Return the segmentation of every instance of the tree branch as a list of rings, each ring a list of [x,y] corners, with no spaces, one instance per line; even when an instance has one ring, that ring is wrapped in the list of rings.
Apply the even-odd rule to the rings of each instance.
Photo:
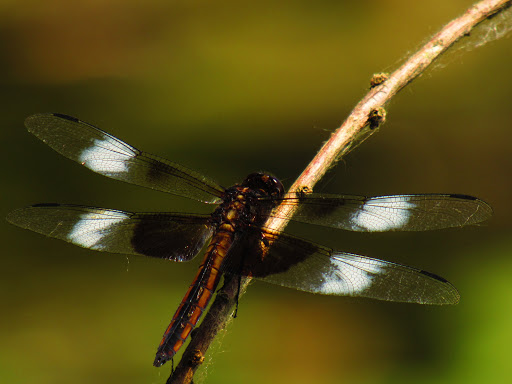
[[[494,16],[512,5],[512,0],[484,0],[472,6],[460,17],[450,22],[435,35],[400,67],[387,78],[374,77],[370,91],[356,106],[341,126],[337,129],[300,176],[291,187],[289,191],[312,191],[314,186],[337,161],[351,149],[374,132],[374,128],[384,120],[385,116],[384,106],[403,88],[417,77],[444,52],[459,40],[469,35],[470,31],[481,22]],[[217,295],[202,323],[192,335],[192,339],[184,353],[173,375],[167,380],[167,384],[186,384],[191,383],[195,371],[204,360],[205,353],[219,331],[225,328],[230,321],[238,287],[238,279],[226,279],[224,286]],[[283,230],[294,211],[293,205],[278,206],[275,217],[268,220],[265,226],[272,230]],[[250,278],[242,278],[240,297],[249,284]]]

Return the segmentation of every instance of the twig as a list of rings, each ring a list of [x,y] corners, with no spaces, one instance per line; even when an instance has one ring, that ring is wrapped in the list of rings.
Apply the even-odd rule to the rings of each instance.
[[[333,134],[289,190],[292,191],[312,191],[314,186],[336,162],[354,146],[357,142],[373,133],[372,128],[384,119],[385,115],[384,107],[394,95],[422,73],[425,69],[458,40],[468,35],[475,26],[512,5],[512,0],[484,0],[472,6],[460,17],[450,22],[413,55],[398,69],[382,82],[379,78],[364,98],[359,102],[345,121]],[[231,317],[238,285],[237,278],[226,281],[200,326],[196,331],[173,375],[168,379],[167,384],[191,384],[195,370],[203,362],[206,351],[218,332],[225,328]],[[268,220],[265,226],[273,230],[283,230],[294,211],[294,205],[283,205],[278,207],[274,217]],[[242,281],[240,297],[248,286],[250,279],[246,278]]]

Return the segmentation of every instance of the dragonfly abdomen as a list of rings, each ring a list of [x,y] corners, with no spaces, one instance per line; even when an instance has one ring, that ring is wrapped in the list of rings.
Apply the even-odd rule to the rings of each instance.
[[[173,317],[168,327],[163,336],[155,357],[154,366],[159,367],[174,356],[185,342],[206,309],[213,295],[220,280],[221,274],[220,269],[228,250],[232,244],[234,235],[232,231],[224,228],[213,236],[205,254],[205,256],[193,281]]]

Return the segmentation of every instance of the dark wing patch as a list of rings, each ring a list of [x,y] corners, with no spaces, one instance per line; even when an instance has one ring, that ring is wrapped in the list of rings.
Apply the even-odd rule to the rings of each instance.
[[[209,216],[192,215],[168,213],[136,213],[100,208],[76,205],[40,204],[12,211],[6,219],[13,224],[47,236],[63,240],[85,248],[106,252],[149,256],[176,261],[187,261],[193,258],[201,249],[206,241],[211,237],[213,230],[209,224]]]

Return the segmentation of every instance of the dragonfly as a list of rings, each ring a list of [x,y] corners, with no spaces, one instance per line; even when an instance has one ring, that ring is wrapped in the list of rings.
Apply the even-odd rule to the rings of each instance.
[[[431,272],[392,262],[336,250],[264,226],[271,217],[357,232],[420,231],[473,225],[491,218],[492,209],[486,202],[471,196],[459,194],[414,194],[365,197],[367,196],[291,192],[285,192],[283,185],[276,177],[266,173],[251,173],[239,184],[225,188],[201,174],[173,162],[140,150],[86,122],[63,114],[48,113],[29,116],[24,123],[30,132],[60,154],[103,176],[210,204],[215,206],[212,214],[196,214],[165,212],[132,212],[72,204],[38,204],[12,211],[6,219],[14,225],[96,251],[146,256],[180,262],[192,260],[206,245],[206,250],[196,274],[163,335],[153,364],[157,367],[172,359],[185,342],[205,311],[223,276],[238,277],[244,276],[303,291],[319,294],[364,297],[381,300],[435,305],[456,304],[460,297],[456,288],[445,279]],[[276,207],[280,205],[292,205],[295,210],[291,217],[281,217]]]

